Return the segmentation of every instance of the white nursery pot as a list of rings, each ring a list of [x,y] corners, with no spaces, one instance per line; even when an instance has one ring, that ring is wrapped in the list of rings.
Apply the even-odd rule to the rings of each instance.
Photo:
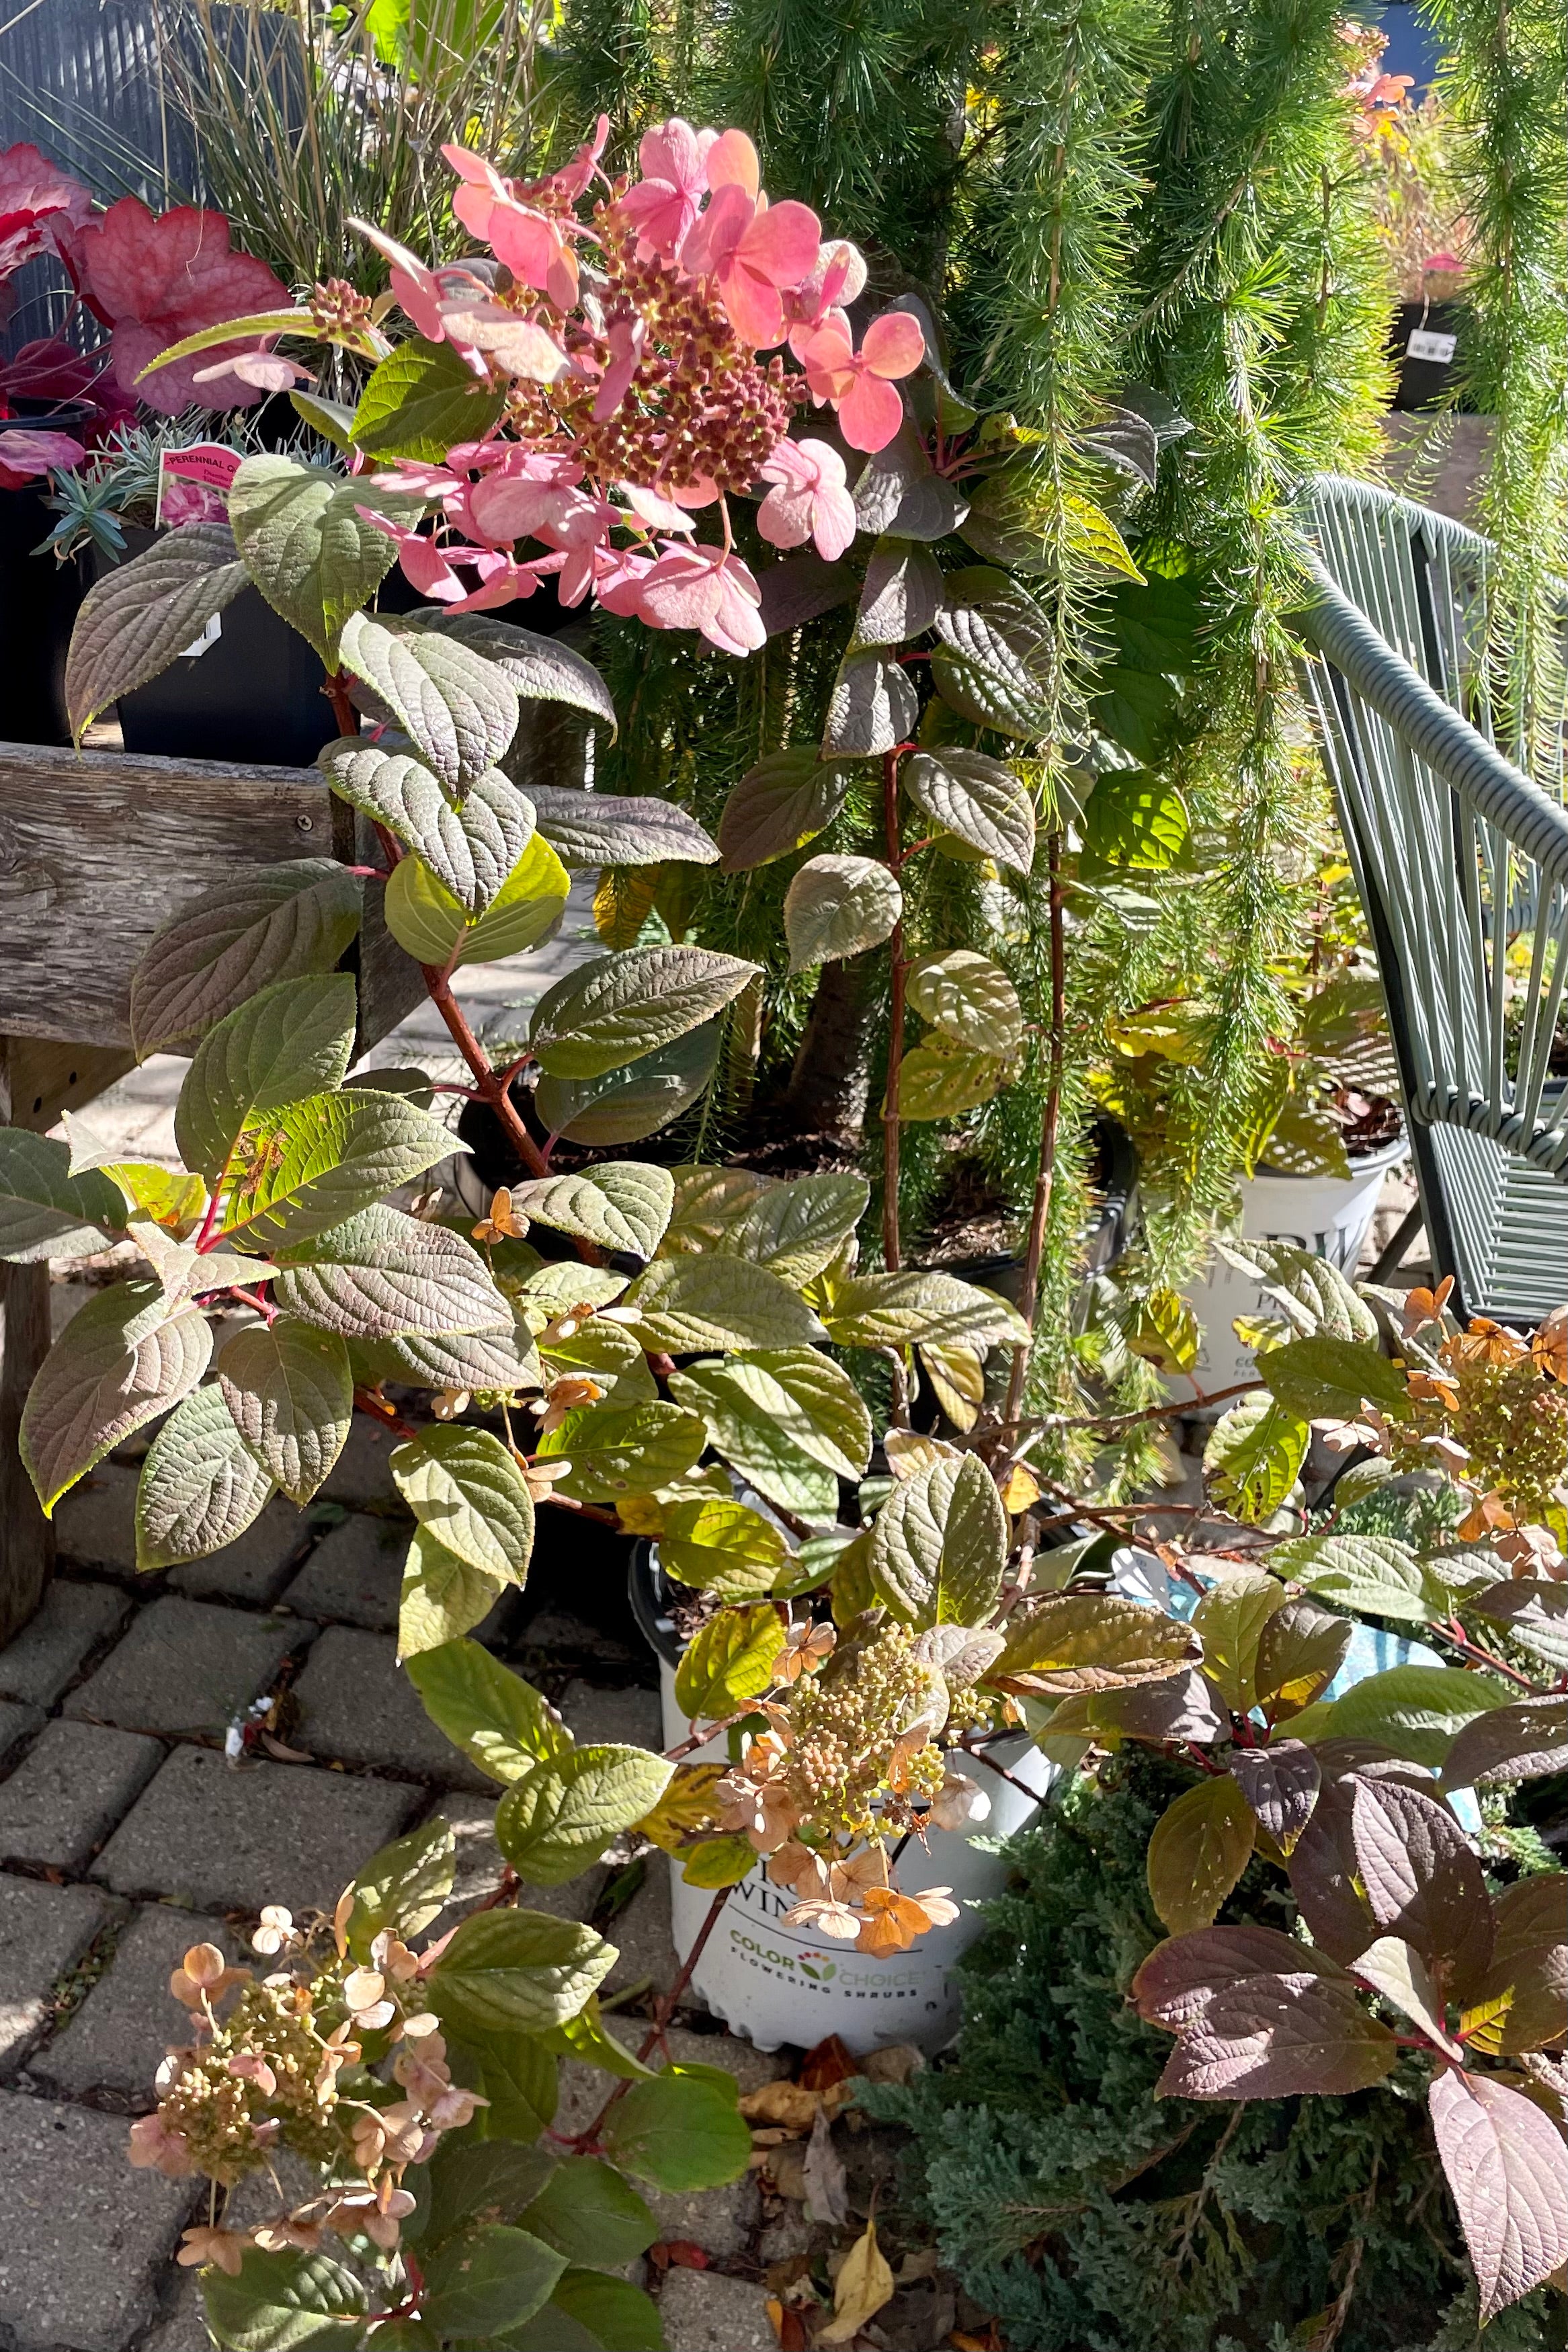
[[[1409,1146],[1403,1139],[1353,1164],[1351,1177],[1283,1175],[1264,1168],[1239,1185],[1243,1208],[1239,1239],[1282,1241],[1323,1257],[1348,1276],[1354,1277],[1388,1170],[1408,1156]],[[1256,1281],[1233,1269],[1215,1252],[1205,1277],[1188,1286],[1186,1294],[1198,1321],[1201,1336],[1195,1386],[1207,1393],[1254,1377],[1254,1356],[1235,1336],[1233,1319],[1278,1314],[1279,1308]],[[1177,1379],[1172,1384],[1179,1393],[1186,1383]]]
[[[788,2042],[809,2047],[834,2033],[856,2054],[893,2042],[913,2043],[931,2053],[951,2042],[961,2019],[954,1964],[982,1929],[976,1904],[1002,1891],[1007,1871],[998,1858],[977,1848],[962,1833],[933,1831],[927,1853],[911,1839],[896,1874],[907,1892],[946,1885],[961,1907],[958,1920],[921,1936],[908,1951],[880,1959],[783,1920],[797,1897],[768,1880],[761,1864],[733,1889],[691,1977],[692,1987],[715,2015],[765,2052]],[[996,1759],[1032,1796],[975,1757],[962,1767],[991,1798],[991,1814],[973,1832],[991,1839],[1008,1836],[1028,1825],[1061,1771],[1023,1737],[998,1746]],[[671,1856],[673,1938],[677,1958],[684,1961],[711,1907],[714,1891],[686,1885],[678,1861]],[[664,1745],[673,1747],[689,1736],[692,1726],[674,1698],[673,1667],[660,1657]],[[693,1753],[692,1761],[727,1759],[727,1737],[721,1735]]]

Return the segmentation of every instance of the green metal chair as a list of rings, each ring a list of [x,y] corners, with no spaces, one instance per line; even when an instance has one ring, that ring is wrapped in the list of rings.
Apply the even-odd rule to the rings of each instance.
[[[1308,484],[1299,508],[1315,597],[1299,623],[1309,649],[1303,680],[1378,957],[1425,1223],[1437,1275],[1452,1274],[1460,1311],[1532,1322],[1568,1296],[1568,811],[1496,748],[1481,658],[1491,543],[1453,521],[1371,485],[1327,476]]]

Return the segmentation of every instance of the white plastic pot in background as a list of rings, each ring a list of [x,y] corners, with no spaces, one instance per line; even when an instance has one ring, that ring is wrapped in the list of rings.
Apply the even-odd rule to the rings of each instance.
[[[715,2015],[766,2052],[788,2042],[808,2047],[834,2033],[856,2054],[890,2042],[910,2042],[931,2053],[948,2044],[959,2028],[960,2002],[953,1966],[983,1927],[976,1904],[1002,1891],[1006,1865],[959,1832],[930,1833],[928,1853],[911,1840],[898,1870],[899,1880],[909,1892],[946,1885],[962,1908],[956,1923],[924,1935],[906,1952],[880,1959],[783,1921],[796,1896],[768,1882],[760,1864],[734,1888],[696,1965],[691,1986]],[[963,1767],[991,1797],[990,1815],[974,1832],[990,1839],[1008,1836],[1029,1824],[1060,1770],[1021,1737],[995,1751],[1010,1781],[977,1757]],[[713,1891],[688,1885],[672,1856],[672,1925],[675,1953],[683,1962],[713,1905]],[[664,1744],[670,1748],[688,1738],[692,1726],[674,1698],[673,1666],[660,1657]],[[727,1738],[722,1735],[694,1753],[693,1761],[727,1758]]]
[[[1386,1172],[1408,1156],[1408,1144],[1402,1139],[1354,1164],[1349,1180],[1330,1176],[1288,1176],[1263,1168],[1239,1186],[1243,1208],[1239,1239],[1284,1241],[1324,1258],[1353,1278],[1375,1212]],[[1186,1293],[1202,1333],[1196,1381],[1197,1388],[1208,1393],[1253,1377],[1254,1357],[1234,1334],[1234,1318],[1269,1316],[1280,1311],[1256,1281],[1237,1271],[1214,1252],[1205,1277],[1188,1286]],[[1183,1394],[1188,1383],[1173,1378],[1173,1391]]]

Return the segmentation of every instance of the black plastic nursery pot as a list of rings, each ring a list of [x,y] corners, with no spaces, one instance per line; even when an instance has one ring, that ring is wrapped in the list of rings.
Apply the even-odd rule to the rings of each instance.
[[[1462,304],[1414,302],[1402,305],[1396,315],[1390,346],[1397,370],[1397,388],[1393,405],[1397,412],[1421,411],[1436,404],[1449,388],[1460,351],[1466,313]]]
[[[47,481],[0,491],[0,640],[5,646],[5,685],[0,717],[0,736],[13,742],[64,746],[71,741],[64,692],[65,666],[72,628],[88,583],[79,559],[59,562],[43,543],[58,517],[47,506]],[[56,408],[50,413],[22,414],[0,420],[0,456],[6,431],[47,428],[69,433],[86,422],[86,411]]]

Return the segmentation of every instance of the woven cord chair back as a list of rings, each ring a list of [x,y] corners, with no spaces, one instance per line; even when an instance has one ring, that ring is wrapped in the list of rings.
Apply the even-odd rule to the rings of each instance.
[[[1309,650],[1302,677],[1378,956],[1429,1241],[1437,1274],[1453,1274],[1461,1311],[1536,1320],[1568,1294],[1568,811],[1496,748],[1484,666],[1490,542],[1456,523],[1373,486],[1329,476],[1310,484],[1299,507],[1314,597],[1299,623]]]

